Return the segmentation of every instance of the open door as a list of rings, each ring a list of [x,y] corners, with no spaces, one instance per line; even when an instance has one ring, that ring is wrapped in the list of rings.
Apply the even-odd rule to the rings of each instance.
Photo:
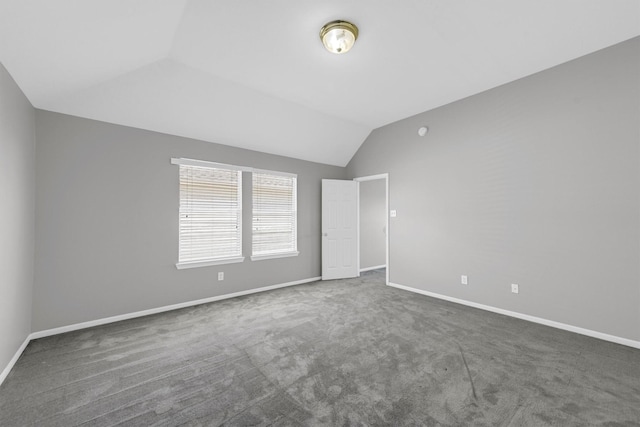
[[[358,183],[354,181],[323,179],[322,184],[322,280],[356,277],[359,276],[358,266],[357,223]]]

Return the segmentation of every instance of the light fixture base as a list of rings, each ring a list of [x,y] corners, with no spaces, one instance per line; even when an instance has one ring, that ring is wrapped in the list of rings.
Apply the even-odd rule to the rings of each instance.
[[[356,40],[359,32],[357,27],[353,24],[347,21],[340,20],[336,20],[328,23],[323,26],[320,31],[320,39],[327,50],[332,53],[341,54],[348,52],[352,47]]]

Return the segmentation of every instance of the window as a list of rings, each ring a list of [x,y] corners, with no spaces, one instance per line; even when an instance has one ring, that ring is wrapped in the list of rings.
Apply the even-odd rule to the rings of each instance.
[[[266,171],[253,171],[252,178],[253,201],[252,222],[253,229],[252,242],[252,260],[256,260],[298,255],[297,246],[297,175]]]
[[[185,159],[172,159],[172,163],[179,165],[180,198],[179,215],[179,253],[177,268],[186,268],[243,261],[242,252],[242,231],[241,227],[242,213],[242,171],[214,163]]]

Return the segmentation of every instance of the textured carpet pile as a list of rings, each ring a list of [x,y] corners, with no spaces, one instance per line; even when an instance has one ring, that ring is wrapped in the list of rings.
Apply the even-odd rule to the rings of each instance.
[[[418,295],[384,286],[384,272],[376,271],[355,279],[313,283],[212,303],[32,341],[0,389],[0,426],[151,426],[186,426],[418,425],[640,426],[640,351],[610,343]]]

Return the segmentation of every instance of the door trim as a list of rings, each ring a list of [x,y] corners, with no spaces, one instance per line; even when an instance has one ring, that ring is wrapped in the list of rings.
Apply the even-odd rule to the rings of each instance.
[[[322,179],[322,272],[322,280],[328,280],[352,278],[359,277],[358,264],[358,191],[359,183],[349,179]],[[335,217],[333,225],[326,220]],[[332,258],[335,264],[332,268],[331,262]],[[333,200],[333,205],[329,199]],[[334,244],[330,246],[332,240]],[[332,252],[334,256],[330,257]]]
[[[389,206],[389,173],[383,173],[379,174],[353,178],[354,181],[358,182],[357,195],[357,265],[359,273],[360,271],[360,195],[359,182],[378,180],[381,179],[385,179],[385,196],[386,218],[386,225],[385,248],[386,252],[385,256],[386,266],[386,277],[385,281],[386,285],[389,285],[390,273],[389,238],[390,233]]]

